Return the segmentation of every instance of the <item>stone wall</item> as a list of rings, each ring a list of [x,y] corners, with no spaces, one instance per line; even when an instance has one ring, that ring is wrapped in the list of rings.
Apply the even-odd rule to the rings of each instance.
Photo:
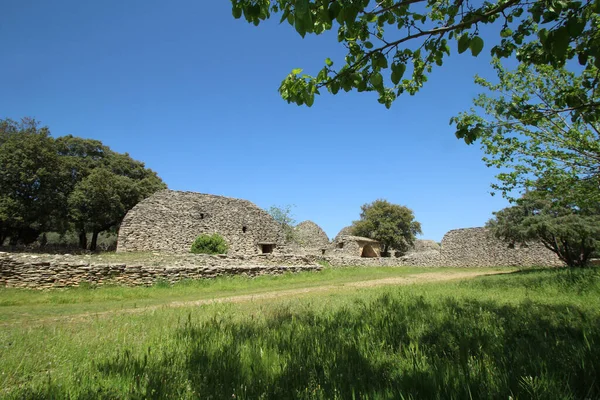
[[[120,227],[116,252],[145,251],[154,251],[188,253],[196,237],[201,234],[220,234],[229,245],[229,254],[260,254],[263,250],[262,244],[272,244],[275,249],[283,243],[283,233],[279,224],[266,212],[249,201],[199,193],[163,190],[144,200],[127,213]]]
[[[199,255],[188,255],[178,258],[172,256],[145,261],[143,265],[139,261],[130,263],[92,262],[83,257],[0,253],[0,286],[9,287],[45,289],[78,286],[85,282],[92,285],[114,284],[132,286],[152,285],[158,281],[175,282],[187,279],[197,279],[212,278],[225,275],[239,275],[254,276],[268,274],[281,274],[286,272],[317,271],[323,269],[311,258],[294,256],[262,255],[234,258],[221,256]]]
[[[308,250],[319,251],[330,246],[329,238],[322,228],[312,221],[303,221],[294,227],[294,240],[300,247]]]

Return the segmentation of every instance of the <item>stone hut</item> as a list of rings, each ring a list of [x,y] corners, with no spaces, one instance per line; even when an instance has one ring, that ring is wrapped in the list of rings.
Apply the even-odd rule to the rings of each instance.
[[[117,252],[140,251],[155,251],[185,253],[189,252],[192,244],[196,237],[201,234],[220,234],[229,245],[229,254],[249,255],[274,252],[284,241],[283,233],[279,224],[266,212],[247,200],[238,199],[200,193],[163,190],[142,201],[127,213],[120,227],[117,248]]]
[[[440,244],[439,244],[433,240],[416,239],[413,245],[406,253],[416,253],[432,251],[440,251]]]
[[[336,236],[333,241],[335,242],[336,241],[343,236],[352,236],[352,226],[346,226],[340,230]]]
[[[331,255],[356,257],[373,258],[381,256],[381,247],[379,242],[375,240],[363,237],[346,235],[340,236],[338,235],[332,245]]]
[[[483,228],[465,228],[448,231],[444,236],[441,243],[440,264],[449,267],[479,267],[512,266],[518,267],[539,266],[563,266],[563,262],[552,252],[544,247],[541,242],[529,242],[525,245],[519,244],[511,245],[495,237],[490,230]]]
[[[300,247],[308,252],[311,252],[317,254],[322,254],[322,251],[329,247],[330,243],[327,235],[322,228],[312,221],[303,221],[294,227],[294,240]]]

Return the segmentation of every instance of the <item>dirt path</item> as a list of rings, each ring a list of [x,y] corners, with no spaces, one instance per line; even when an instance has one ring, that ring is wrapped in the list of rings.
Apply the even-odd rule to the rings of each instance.
[[[0,326],[6,326],[25,322],[32,323],[38,323],[58,321],[73,321],[93,317],[99,317],[120,314],[137,314],[159,309],[198,306],[220,303],[241,303],[262,300],[275,299],[313,293],[317,293],[343,289],[358,288],[368,288],[395,285],[405,285],[447,281],[464,279],[482,276],[506,273],[501,271],[472,271],[466,270],[462,272],[446,272],[424,273],[388,278],[328,285],[282,290],[253,294],[207,299],[187,301],[174,301],[162,304],[148,306],[141,308],[135,308],[83,313],[57,317],[28,320],[14,323],[4,323]]]

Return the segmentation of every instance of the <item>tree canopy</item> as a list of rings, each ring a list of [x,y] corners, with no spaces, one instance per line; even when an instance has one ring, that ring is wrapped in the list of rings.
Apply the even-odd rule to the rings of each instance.
[[[494,26],[498,36],[492,46],[487,45],[492,55],[499,57],[516,57],[521,63],[562,67],[568,60],[576,59],[583,69],[600,68],[600,0],[495,0],[479,2],[468,0],[383,0],[379,1],[361,0],[231,0],[233,16],[257,25],[263,21],[275,16],[283,23],[291,24],[302,38],[307,34],[318,35],[336,28],[338,42],[345,47],[347,53],[339,68],[334,68],[334,61],[327,57],[322,69],[313,75],[303,74],[300,68],[293,69],[283,81],[279,89],[281,96],[289,102],[311,106],[322,89],[334,94],[341,90],[374,91],[378,93],[380,102],[389,108],[394,100],[404,92],[414,94],[422,87],[434,66],[441,66],[445,58],[455,51],[462,53],[469,51],[473,56],[479,55],[486,46],[480,32],[487,25]]]
[[[474,103],[477,108],[460,114],[451,121],[456,124],[457,136],[469,143],[479,140],[485,153],[484,161],[489,166],[501,169],[493,188],[500,191],[504,196],[512,199],[519,196],[515,192],[537,188],[552,192],[552,198],[561,198],[568,204],[574,203],[583,206],[600,203],[600,91],[597,86],[600,76],[598,68],[592,67],[577,74],[565,69],[542,65],[534,66],[521,65],[512,72],[502,67],[499,61],[495,59],[494,64],[499,80],[496,84],[477,76],[476,83],[488,90],[476,98]]]
[[[281,225],[284,235],[286,242],[290,242],[294,241],[295,235],[294,228],[296,221],[293,216],[292,209],[293,205],[279,206],[273,205],[266,211],[277,223]]]
[[[392,249],[404,253],[413,245],[417,234],[422,233],[420,223],[416,221],[412,210],[404,206],[393,204],[385,200],[380,199],[371,203],[365,204],[361,207],[360,219],[352,223],[352,234],[365,237],[379,241],[382,245],[383,253],[387,253]]]
[[[155,172],[145,167],[143,163],[132,159],[128,154],[116,153],[99,141],[71,136],[52,138],[48,128],[39,128],[37,121],[28,119],[18,122],[0,119],[0,162],[2,169],[0,176],[0,245],[9,236],[12,244],[33,242],[40,233],[49,231],[64,232],[74,229],[79,235],[81,248],[87,248],[87,233],[92,233],[91,250],[95,250],[98,233],[118,226],[127,211],[144,198],[166,186]]]
[[[540,241],[547,248],[553,252],[570,267],[586,267],[594,252],[600,250],[600,204],[590,207],[582,208],[573,204],[569,205],[565,204],[564,199],[552,199],[547,192],[532,191],[527,193],[517,201],[515,205],[494,213],[495,217],[487,223],[487,227],[491,229],[495,236],[511,243],[524,243],[528,241]]]

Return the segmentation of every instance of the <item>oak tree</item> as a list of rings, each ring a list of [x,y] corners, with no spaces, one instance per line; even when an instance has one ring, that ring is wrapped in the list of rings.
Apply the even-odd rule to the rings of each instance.
[[[416,221],[412,210],[404,206],[393,204],[385,200],[380,199],[371,203],[365,204],[361,207],[360,219],[353,222],[351,229],[354,235],[366,237],[379,241],[383,247],[381,252],[387,253],[392,249],[404,253],[413,246],[416,235],[422,233],[420,223]]]

